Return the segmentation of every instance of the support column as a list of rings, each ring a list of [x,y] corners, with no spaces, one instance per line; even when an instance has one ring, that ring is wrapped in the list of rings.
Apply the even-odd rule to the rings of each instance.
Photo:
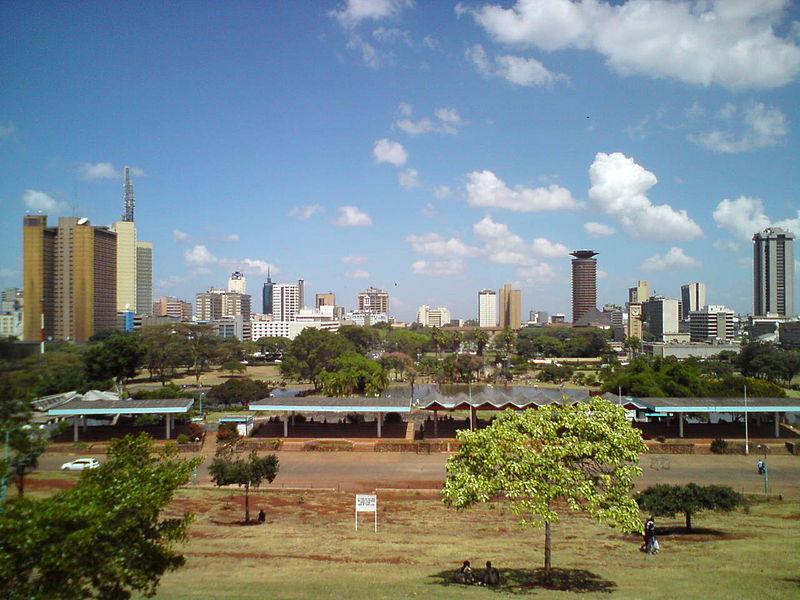
[[[78,414],[73,417],[73,441],[77,443],[79,440],[79,422],[81,418]]]
[[[434,432],[434,437],[438,437],[438,411],[434,409],[433,413],[434,425],[434,429],[433,434]]]
[[[470,409],[469,419],[470,427],[470,431],[474,431],[475,427],[475,408],[471,404]]]
[[[775,439],[780,437],[780,421],[779,417],[780,413],[775,411],[774,416],[774,435]]]
[[[679,437],[682,438],[684,437],[684,413],[680,412],[682,413],[678,413],[679,423]]]
[[[283,423],[283,429],[284,433],[283,434],[284,438],[288,438],[288,415],[284,414],[282,417]]]
[[[380,438],[382,437],[382,428],[381,430],[382,423],[383,413],[378,413],[377,416],[376,420],[377,424],[377,437]]]
[[[166,439],[168,440],[170,439],[171,429],[171,414],[169,413],[165,413],[165,431]]]

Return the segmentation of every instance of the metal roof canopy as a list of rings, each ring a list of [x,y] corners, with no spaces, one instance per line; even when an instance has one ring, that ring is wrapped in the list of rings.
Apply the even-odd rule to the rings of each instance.
[[[291,412],[320,412],[353,413],[368,412],[383,413],[392,412],[411,413],[411,398],[391,397],[379,397],[375,398],[359,397],[336,398],[322,397],[286,397],[284,398],[266,398],[249,403],[249,409],[253,411]]]
[[[745,405],[744,397],[721,397],[719,398],[644,398],[638,399],[653,406],[655,411],[661,413],[687,413],[698,412],[721,413],[739,413],[792,412],[800,412],[800,399],[786,398],[748,398]]]
[[[549,388],[534,388],[526,389],[516,388],[512,390],[495,389],[478,393],[471,396],[463,392],[453,396],[443,396],[437,393],[429,394],[417,401],[416,406],[424,410],[504,410],[508,408],[523,410],[527,408],[547,406],[552,404],[561,405],[570,405],[587,402],[593,397],[587,390],[561,390]],[[620,397],[615,394],[605,393],[602,397],[629,410],[651,411],[654,407],[646,401],[629,397]]]
[[[117,415],[122,414],[149,414],[186,413],[194,403],[194,398],[160,399],[140,400],[128,399],[112,400],[108,399],[100,400],[89,400],[78,398],[69,401],[56,407],[48,410],[48,415],[53,416]]]

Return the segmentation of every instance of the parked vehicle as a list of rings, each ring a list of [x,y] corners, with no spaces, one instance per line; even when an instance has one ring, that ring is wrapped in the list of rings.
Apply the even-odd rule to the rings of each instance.
[[[61,470],[70,471],[90,469],[96,468],[100,466],[100,464],[98,460],[94,458],[80,458],[70,462],[65,463],[61,466]]]

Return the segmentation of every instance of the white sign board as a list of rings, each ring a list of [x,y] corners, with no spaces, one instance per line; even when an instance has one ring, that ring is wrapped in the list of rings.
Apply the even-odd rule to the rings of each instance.
[[[373,494],[356,494],[355,511],[355,529],[358,530],[358,512],[374,512],[374,528],[377,533],[377,496]]]

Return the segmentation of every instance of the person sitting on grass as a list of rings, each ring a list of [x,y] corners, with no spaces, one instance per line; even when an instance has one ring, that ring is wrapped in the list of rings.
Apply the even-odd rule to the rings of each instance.
[[[482,576],[481,580],[481,584],[485,586],[496,586],[500,584],[500,574],[498,569],[492,566],[491,561],[486,561],[486,568]]]
[[[468,584],[475,584],[474,575],[470,565],[470,561],[465,560],[462,565],[457,571],[455,576],[455,580],[457,583]]]

